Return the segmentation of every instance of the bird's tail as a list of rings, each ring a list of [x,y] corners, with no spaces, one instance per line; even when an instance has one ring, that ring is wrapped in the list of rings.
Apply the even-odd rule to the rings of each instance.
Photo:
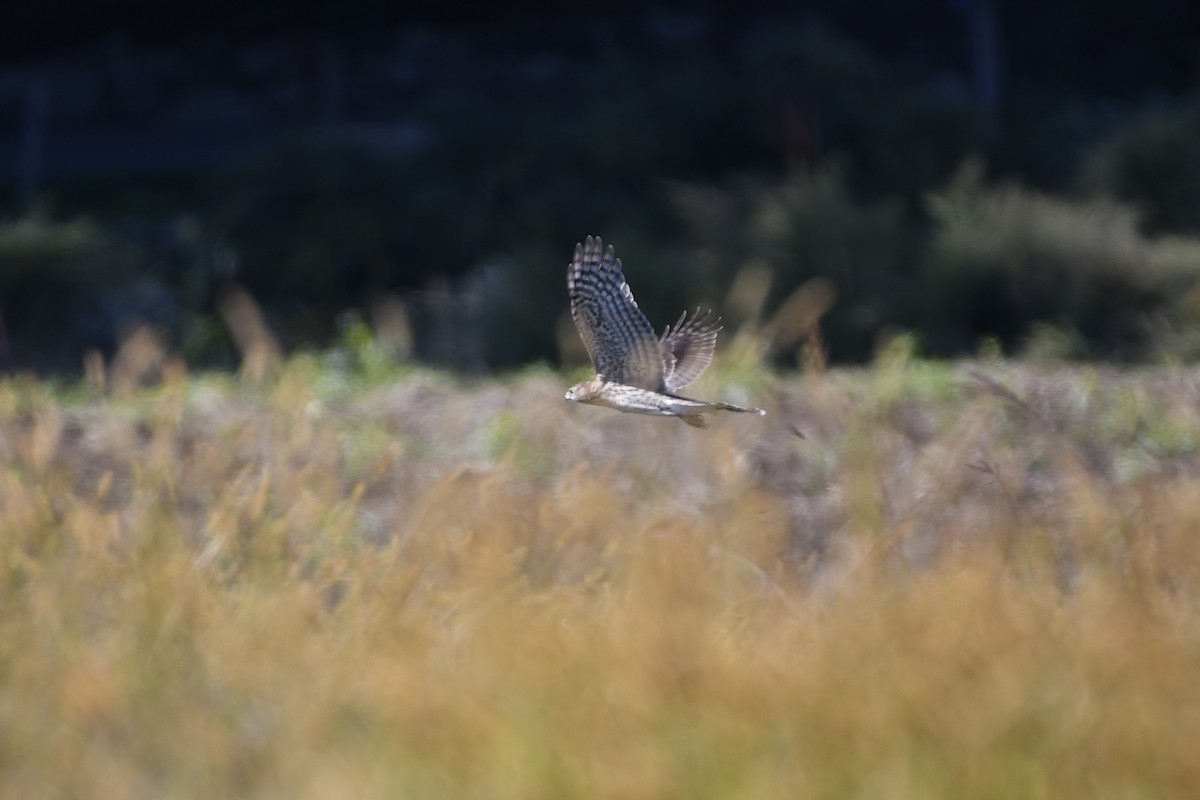
[[[766,412],[763,408],[743,407],[728,403],[718,401],[710,404],[715,409],[726,410],[735,412],[752,413],[761,416],[765,416]]]
[[[766,413],[765,409],[743,407],[728,403],[717,401],[708,402],[700,401],[692,401],[703,404],[697,407],[694,412],[680,415],[681,419],[688,424],[695,427],[703,428],[707,427],[707,422],[702,414],[710,411],[723,410],[745,413],[753,413],[763,417]]]

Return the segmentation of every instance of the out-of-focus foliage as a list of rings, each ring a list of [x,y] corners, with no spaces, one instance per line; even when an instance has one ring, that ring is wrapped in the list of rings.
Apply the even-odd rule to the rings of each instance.
[[[563,377],[532,371],[509,380],[468,382],[419,369],[382,383],[364,329],[347,320],[343,358],[290,357],[270,376],[192,373],[164,362],[161,380],[138,388],[154,346],[145,336],[96,369],[92,386],[57,390],[29,377],[0,379],[0,795],[294,798],[835,798],[1192,797],[1200,772],[1194,734],[1200,724],[1200,537],[1200,387],[1193,369],[1034,368],[997,362],[957,366],[917,361],[899,336],[871,368],[768,381],[752,395],[770,414],[716,418],[710,430],[562,402]],[[746,397],[723,356],[700,381],[725,384],[731,400]]]
[[[1200,112],[1193,106],[1149,113],[1120,126],[1092,148],[1083,160],[1081,182],[1087,189],[1132,203],[1142,211],[1147,228],[1153,231],[1200,234]]]
[[[5,266],[0,278],[9,291],[20,282],[38,281],[65,286],[87,278],[90,272],[120,268],[120,261],[113,257],[109,237],[96,225],[84,220],[56,222],[35,211],[21,219],[0,223],[0,256]]]
[[[856,200],[839,168],[797,169],[780,182],[745,177],[720,184],[678,182],[658,185],[667,235],[649,233],[635,221],[614,223],[601,233],[616,246],[641,306],[659,330],[685,307],[712,306],[733,324],[761,323],[784,311],[789,298],[810,281],[819,280],[832,299],[820,317],[822,348],[836,361],[866,359],[882,340],[899,331],[914,332],[924,352],[945,356],[973,352],[989,339],[1009,353],[1134,360],[1193,357],[1199,350],[1200,238],[1144,234],[1138,207],[1102,196],[1068,199],[1014,184],[985,182],[976,163],[968,162],[955,179],[926,198],[926,221],[915,224],[900,198],[869,204]],[[150,321],[165,328],[186,357],[229,361],[230,337],[206,315],[206,304],[229,280],[245,281],[286,347],[335,341],[339,330],[329,314],[389,297],[404,316],[404,356],[472,371],[562,355],[566,306],[563,276],[573,242],[512,244],[486,256],[480,243],[497,233],[463,227],[458,256],[435,255],[427,242],[454,240],[459,226],[435,227],[436,214],[395,240],[377,211],[354,212],[352,181],[321,201],[285,203],[299,217],[280,227],[249,225],[224,246],[202,236],[178,241],[170,248],[130,249],[84,221],[53,223],[34,217],[0,229],[0,254],[9,266],[0,282],[7,296],[33,298],[6,315],[11,336],[38,330],[44,321],[58,320],[66,344],[109,347],[114,331],[127,323]],[[392,274],[406,274],[419,289],[392,293]],[[389,207],[401,216],[409,206],[404,194],[395,194]],[[356,272],[346,264],[378,263],[376,273]],[[476,265],[466,273],[453,274],[453,263]],[[387,261],[405,252],[405,269]]]
[[[186,356],[206,359],[209,363],[230,363],[229,339],[211,313],[210,299],[216,287],[233,275],[233,254],[218,242],[204,235],[195,220],[184,216],[162,225],[135,225],[135,234],[119,226],[104,226],[86,216],[60,220],[40,208],[22,217],[0,224],[0,318],[9,341],[9,357],[18,364],[70,371],[77,369],[83,352],[90,347],[112,353],[127,332],[146,323],[157,327]]]
[[[681,283],[707,286],[716,298],[730,291],[731,314],[744,318],[775,307],[795,288],[815,278],[826,279],[835,291],[835,302],[822,321],[825,335],[839,358],[858,360],[871,356],[881,330],[912,324],[917,287],[906,272],[913,245],[898,201],[865,206],[852,198],[837,168],[798,173],[782,183],[741,182],[728,190],[702,186],[680,186],[673,192],[680,214],[686,220],[692,271]],[[747,304],[736,289],[737,278],[747,269],[762,271],[769,279],[769,290],[759,303]]]
[[[110,340],[121,321],[122,309],[135,307],[146,312],[162,312],[152,288],[137,282],[120,243],[101,227],[85,219],[56,222],[38,210],[23,217],[0,222],[0,321],[11,335],[36,331],[42,334],[36,337],[42,358],[52,363],[78,365],[80,343],[95,344],[97,340]]]
[[[50,213],[11,216],[0,239],[49,222],[68,234],[50,250],[0,245],[0,306],[13,364],[70,369],[87,346],[112,351],[124,321],[157,324],[189,360],[228,365],[233,351],[216,306],[231,284],[250,291],[285,351],[334,343],[343,311],[362,314],[386,297],[403,305],[412,340],[404,356],[474,372],[563,357],[564,267],[575,241],[597,233],[617,247],[639,301],[659,330],[686,306],[710,305],[735,320],[772,319],[809,280],[832,293],[833,304],[821,318],[822,347],[833,361],[864,361],[896,331],[910,331],[929,354],[962,355],[991,340],[1008,351],[1127,359],[1189,355],[1193,239],[1154,240],[1155,236],[1195,237],[1200,216],[1200,148],[1193,108],[1175,81],[1142,93],[1129,76],[1160,71],[1078,62],[1097,44],[1072,37],[1112,31],[1123,10],[1105,3],[1084,21],[1075,11],[1040,10],[1036,42],[1056,31],[1075,47],[1020,60],[1028,45],[1003,33],[1025,29],[1008,4],[815,3],[807,13],[720,14],[699,8],[593,11],[542,23],[406,28],[393,37],[333,38],[308,49],[294,41],[188,47],[186,58],[114,44],[105,58],[133,74],[160,62],[171,68],[121,89],[124,106],[227,102],[232,119],[269,142],[253,157],[149,179],[153,192],[133,180],[48,182]],[[1167,33],[1148,21],[1129,33],[1131,53]],[[202,76],[218,59],[239,91],[222,93]],[[988,165],[969,189],[952,177],[963,163]],[[297,76],[308,58],[323,71],[312,87]],[[977,26],[989,19],[1000,29],[993,53]],[[1044,81],[1031,70],[1049,60],[1055,67]],[[989,96],[986,77],[1004,76]],[[920,32],[896,37],[901,22]]]
[[[946,353],[962,352],[984,335],[996,335],[1008,349],[1019,349],[1035,332],[1056,329],[1079,346],[1060,355],[1075,356],[1141,358],[1162,353],[1158,334],[1196,319],[1179,300],[1200,285],[1200,241],[1183,239],[1152,240],[1140,233],[1138,212],[1130,206],[1107,199],[1068,201],[1014,185],[987,187],[969,166],[954,184],[929,198],[936,231],[924,258],[925,311],[930,344]]]
[[[767,288],[750,314],[771,313],[794,288],[816,278],[827,280],[837,298],[822,320],[822,332],[836,359],[861,359],[873,352],[881,336],[904,328],[916,334],[925,352],[948,355],[974,351],[989,336],[1008,352],[1050,354],[1049,342],[1056,356],[1132,359],[1193,356],[1190,331],[1197,321],[1195,291],[1200,284],[1200,239],[1181,236],[1151,237],[1142,232],[1138,209],[1116,200],[1060,198],[1017,185],[984,183],[977,163],[967,162],[953,182],[926,198],[930,229],[918,236],[897,202],[865,207],[853,200],[836,170],[797,174],[781,184],[741,183],[728,190],[709,186],[677,186],[673,196],[688,227],[686,236],[698,246],[671,271],[713,298],[728,292],[724,307],[736,317],[741,305],[738,276],[762,272]]]

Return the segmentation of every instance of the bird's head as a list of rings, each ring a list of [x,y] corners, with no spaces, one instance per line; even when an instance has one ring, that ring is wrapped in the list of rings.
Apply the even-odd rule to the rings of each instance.
[[[589,403],[595,402],[599,395],[603,383],[599,376],[590,380],[579,383],[567,390],[565,394],[565,400],[574,402]]]

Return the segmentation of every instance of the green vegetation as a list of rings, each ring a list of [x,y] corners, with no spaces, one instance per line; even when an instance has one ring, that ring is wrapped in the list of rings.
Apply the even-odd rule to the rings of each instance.
[[[183,173],[48,175],[33,208],[0,208],[0,366],[71,373],[87,347],[115,352],[125,323],[152,323],[194,366],[232,367],[233,343],[216,321],[223,294],[235,283],[256,298],[285,352],[334,346],[347,308],[372,321],[379,302],[402,304],[413,329],[409,349],[424,362],[472,373],[561,360],[550,321],[528,309],[564,309],[563,267],[575,242],[594,232],[618,246],[644,309],[662,326],[686,303],[719,306],[737,325],[760,312],[777,314],[798,289],[815,281],[832,297],[821,330],[833,363],[863,364],[897,331],[914,334],[927,355],[964,358],[991,341],[1006,355],[1151,363],[1194,358],[1200,351],[1200,145],[1193,42],[1168,14],[1111,2],[1085,15],[1076,6],[925,0],[917,3],[828,2],[726,13],[699,7],[560,10],[534,24],[525,8],[448,25],[380,27],[373,10],[369,36],[321,21],[319,54],[294,41],[178,42],[179,79],[160,75],[153,45],[101,48],[151,74],[93,104],[116,115],[171,119],[177,105],[232,93],[234,106],[258,106],[268,144],[247,160],[179,167]],[[756,271],[770,275],[757,312],[724,303]],[[83,55],[69,68],[108,75],[108,56]],[[792,366],[792,351],[774,351],[776,366]],[[990,45],[978,25],[996,25]]]
[[[1200,621],[1196,612],[1200,579],[1200,409],[1191,370],[1018,366],[998,360],[956,365],[915,360],[912,340],[896,339],[872,368],[756,379],[753,398],[771,409],[766,419],[718,418],[710,430],[562,403],[563,376],[537,369],[507,381],[470,383],[417,369],[383,380],[371,346],[350,324],[345,338],[354,358],[293,357],[265,376],[192,375],[167,358],[158,381],[116,373],[146,360],[126,355],[68,392],[25,377],[0,380],[0,791],[4,796],[307,797],[591,797],[1188,798],[1200,780]],[[750,387],[720,358],[699,395],[719,385],[738,402]]]
[[[840,169],[798,171],[781,180],[735,180],[726,184],[664,183],[657,201],[667,208],[682,233],[648,240],[636,229],[619,226],[607,238],[617,244],[642,307],[660,325],[675,317],[680,304],[719,307],[732,324],[770,323],[764,343],[776,365],[796,364],[791,345],[820,317],[823,351],[836,362],[866,362],[885,339],[903,331],[916,337],[924,353],[945,357],[976,353],[981,347],[1037,360],[1088,359],[1149,363],[1189,360],[1200,354],[1200,238],[1193,234],[1148,234],[1139,207],[1105,194],[1077,197],[1047,194],[1016,183],[987,183],[978,162],[967,161],[952,180],[926,196],[918,213],[893,200],[868,204],[854,198]],[[556,350],[553,324],[529,308],[565,309],[562,269],[571,244],[553,250],[543,238],[522,245],[515,227],[494,263],[455,283],[425,275],[427,291],[396,295],[382,278],[357,299],[325,285],[295,294],[281,313],[278,301],[308,273],[291,267],[300,254],[272,257],[261,276],[251,271],[225,275],[224,288],[245,279],[287,349],[319,343],[383,380],[393,376],[396,354],[473,371],[565,354],[561,340]],[[235,339],[211,315],[227,292],[187,284],[198,274],[213,275],[211,244],[201,237],[175,255],[187,267],[169,291],[131,266],[110,272],[107,284],[98,283],[108,264],[135,263],[152,255],[106,239],[91,224],[31,219],[0,225],[0,260],[11,266],[0,273],[0,297],[27,298],[28,305],[5,304],[14,356],[39,352],[31,331],[89,330],[88,338],[67,337],[44,343],[46,363],[70,372],[83,345],[106,348],[113,331],[138,320],[155,323],[190,362],[232,364]],[[375,343],[367,323],[380,326],[380,309],[398,320],[403,342]],[[313,274],[333,282],[337,269],[314,265]],[[321,236],[322,227],[298,223],[311,236]]]

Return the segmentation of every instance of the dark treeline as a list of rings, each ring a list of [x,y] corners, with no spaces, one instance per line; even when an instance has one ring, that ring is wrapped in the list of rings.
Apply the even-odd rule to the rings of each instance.
[[[229,364],[233,352],[216,308],[231,285],[249,289],[287,348],[329,344],[350,311],[402,304],[412,325],[419,357],[474,370],[556,358],[555,327],[566,307],[561,270],[576,240],[597,232],[618,245],[643,306],[660,323],[682,303],[732,305],[733,323],[786,316],[796,292],[815,278],[833,290],[823,340],[835,361],[863,360],[892,331],[911,330],[930,355],[962,355],[990,339],[1012,354],[1131,359],[1188,358],[1200,347],[1192,333],[1200,287],[1200,52],[1176,3],[845,0],[792,4],[584,4],[551,9],[539,4],[296,3],[282,21],[276,5],[255,1],[176,7],[133,1],[101,5],[23,4],[5,11],[0,44],[0,362],[17,367],[75,370],[86,347],[111,351],[133,324],[153,323],[189,360]],[[739,306],[728,293],[763,274],[760,303]]]

